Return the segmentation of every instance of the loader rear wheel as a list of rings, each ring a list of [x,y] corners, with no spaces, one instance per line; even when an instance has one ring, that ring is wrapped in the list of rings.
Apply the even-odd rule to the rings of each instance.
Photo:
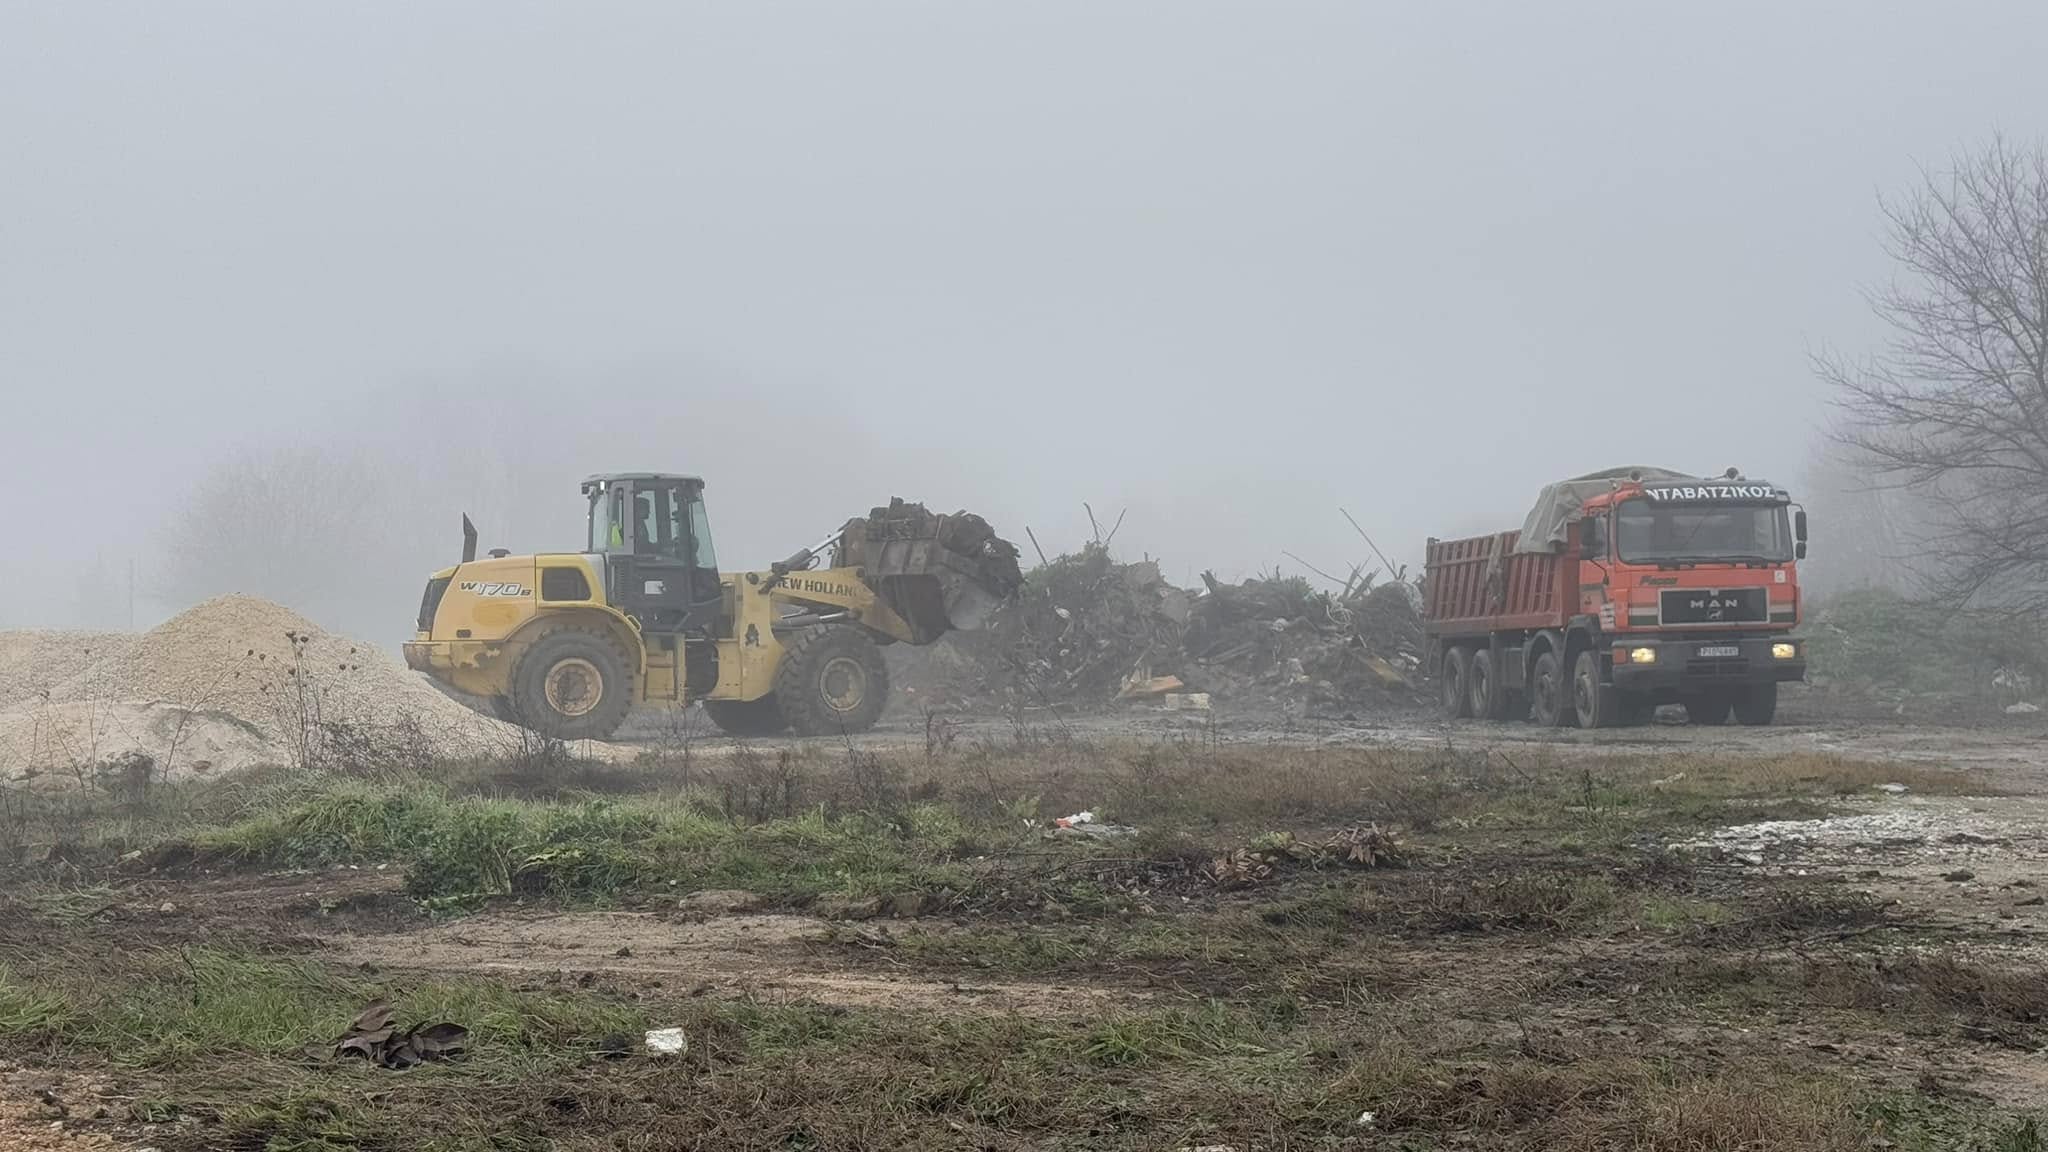
[[[833,735],[865,731],[879,719],[888,695],[888,671],[878,648],[863,630],[847,625],[819,625],[799,629],[785,644],[783,661],[776,675],[775,697],[793,732],[806,736]]]
[[[773,693],[755,700],[719,700],[709,699],[701,701],[707,716],[721,732],[738,737],[773,736],[786,730],[790,725]]]
[[[633,694],[632,676],[624,653],[606,635],[567,627],[540,638],[522,658],[516,670],[509,703],[520,724],[544,736],[561,740],[606,739],[618,728],[631,706]]]

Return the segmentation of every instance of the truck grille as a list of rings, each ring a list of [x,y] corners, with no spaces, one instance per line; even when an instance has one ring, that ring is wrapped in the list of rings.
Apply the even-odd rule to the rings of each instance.
[[[1711,624],[1767,622],[1769,613],[1767,589],[1760,587],[1731,589],[1665,589],[1660,596],[1661,622],[1665,624]]]

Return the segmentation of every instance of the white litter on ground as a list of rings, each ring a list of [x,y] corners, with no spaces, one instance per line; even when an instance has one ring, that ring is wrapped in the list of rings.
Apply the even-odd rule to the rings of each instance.
[[[1717,829],[1707,837],[1674,847],[1711,852],[1752,865],[1795,857],[1803,861],[1849,863],[1864,860],[1943,862],[1993,849],[2002,856],[2034,857],[2040,854],[2048,829],[2039,818],[2015,819],[2011,813],[1989,811],[1966,799],[1930,798],[1885,803],[1881,809],[1821,819],[1765,821]]]
[[[663,1056],[684,1054],[688,1049],[687,1036],[682,1028],[665,1028],[649,1030],[644,1034],[644,1044],[651,1054]]]

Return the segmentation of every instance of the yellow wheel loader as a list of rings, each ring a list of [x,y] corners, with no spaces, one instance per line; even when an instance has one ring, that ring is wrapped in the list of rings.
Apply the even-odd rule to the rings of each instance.
[[[560,739],[608,738],[635,704],[701,702],[717,727],[735,735],[826,735],[862,731],[874,724],[885,707],[889,678],[878,644],[929,644],[954,628],[976,628],[1021,582],[1015,549],[976,515],[938,515],[898,499],[765,571],[722,575],[717,566],[699,477],[624,472],[592,476],[581,485],[588,504],[588,535],[582,552],[512,556],[499,549],[476,559],[476,530],[465,515],[463,562],[428,579],[414,639],[403,646],[407,664],[457,693],[487,703],[494,716]]]

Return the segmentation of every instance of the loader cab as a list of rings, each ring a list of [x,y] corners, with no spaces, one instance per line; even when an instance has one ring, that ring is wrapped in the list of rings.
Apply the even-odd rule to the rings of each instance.
[[[713,629],[722,611],[721,583],[703,498],[703,481],[697,477],[647,473],[591,476],[581,485],[588,504],[587,551],[604,557],[608,602],[640,622],[643,631],[663,634]]]

